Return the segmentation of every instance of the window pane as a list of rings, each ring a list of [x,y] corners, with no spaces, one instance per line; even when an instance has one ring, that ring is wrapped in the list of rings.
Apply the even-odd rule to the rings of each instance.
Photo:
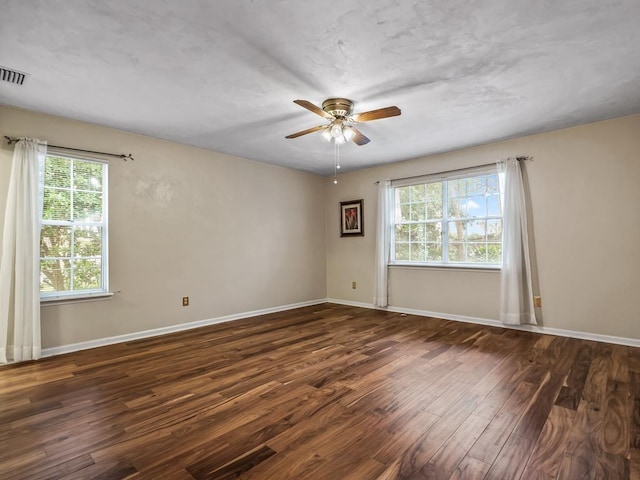
[[[426,234],[425,236],[427,241],[432,242],[441,242],[441,222],[433,222],[425,224]]]
[[[53,186],[69,188],[70,186],[70,173],[71,161],[70,159],[52,156],[47,156],[45,163],[45,186]]]
[[[395,237],[396,241],[403,242],[408,242],[409,240],[410,225],[406,224],[401,224],[403,225],[396,225],[395,228]]]
[[[415,185],[410,187],[410,197],[412,203],[422,203],[425,201],[426,187],[425,183],[420,185]]]
[[[486,191],[486,182],[484,174],[484,176],[467,178],[466,181],[466,196],[475,196],[484,195]]]
[[[410,260],[417,262],[424,262],[426,259],[426,249],[424,244],[413,243],[415,244],[411,244],[411,251]]]
[[[409,203],[410,201],[410,188],[408,187],[399,187],[395,189],[395,197],[396,205],[404,203]]]
[[[416,204],[412,204],[411,207],[411,221],[422,221],[426,219],[426,207],[424,203],[420,203]]]
[[[474,220],[467,222],[466,231],[466,237],[468,241],[484,241],[486,236],[486,220]]]
[[[43,215],[43,220],[70,221],[71,219],[71,194],[69,190],[61,190],[45,188],[44,194]]]
[[[448,236],[450,241],[457,242],[463,242],[465,239],[465,230],[466,222],[462,221],[455,222],[448,222]]]
[[[487,252],[486,243],[467,243],[467,261],[470,263],[486,263]]]
[[[409,204],[401,204],[397,210],[396,208],[396,221],[404,222],[405,221],[409,221],[410,219],[410,209],[411,205]]]
[[[486,217],[487,213],[486,202],[486,198],[483,194],[483,196],[476,196],[470,197],[466,199],[467,213],[467,217]]]
[[[501,264],[502,260],[502,245],[498,243],[491,243],[487,245],[488,261],[490,263],[497,264]]]
[[[101,264],[101,260],[97,259],[79,259],[75,261],[74,268],[74,290],[80,290],[97,289],[101,288],[101,281],[102,275]]]
[[[101,256],[102,248],[102,229],[99,227],[78,227],[75,229],[74,240],[74,256],[79,257]]]
[[[451,242],[450,241],[448,251],[449,257],[449,261],[455,263],[466,262],[466,252],[465,243]]]
[[[492,216],[498,216],[502,215],[500,203],[500,199],[498,195],[493,195],[488,197],[487,198],[487,215]]]
[[[102,222],[102,193],[77,192],[77,190],[74,194],[73,211],[74,217],[74,221],[85,222]]]
[[[401,260],[408,261],[409,259],[409,253],[410,249],[408,243],[396,243],[395,248],[395,252],[396,260]]]
[[[427,243],[427,261],[432,262],[436,262],[434,261],[441,262],[442,260],[442,243]]]
[[[427,200],[431,202],[442,202],[442,196],[443,186],[442,182],[438,182],[432,183],[427,184],[426,189]]]
[[[466,218],[466,199],[454,198],[449,200],[448,205],[448,212],[449,218]]]
[[[487,193],[491,194],[500,192],[499,191],[499,185],[498,176],[497,174],[487,175]]]
[[[458,179],[456,180],[451,180],[447,182],[448,193],[449,199],[462,197],[466,196],[466,184],[465,179]]]
[[[43,225],[41,233],[40,252],[40,257],[70,257],[71,253],[71,226],[65,226]]]
[[[102,189],[102,164],[90,162],[78,161],[74,161],[74,188],[82,190],[101,191]]]
[[[425,238],[425,224],[412,224],[410,230],[410,242],[424,242]]]
[[[426,218],[435,220],[436,219],[441,219],[443,215],[443,211],[442,198],[437,202],[431,202],[426,205]]]
[[[443,184],[439,182],[435,183],[427,184],[426,188],[427,200],[426,214],[428,219],[441,219],[443,214],[443,200],[442,196]]]
[[[47,292],[68,291],[71,287],[71,265],[69,260],[63,259],[59,260],[45,260],[41,261],[40,286],[40,291]]]
[[[487,222],[487,237],[488,241],[497,242],[502,242],[502,219],[488,219]]]

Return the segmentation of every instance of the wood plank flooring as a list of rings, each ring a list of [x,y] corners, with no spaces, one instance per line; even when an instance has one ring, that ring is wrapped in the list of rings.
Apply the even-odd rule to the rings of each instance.
[[[0,368],[0,479],[27,479],[315,479],[348,480],[418,479],[640,479],[640,349],[372,310],[325,304]]]

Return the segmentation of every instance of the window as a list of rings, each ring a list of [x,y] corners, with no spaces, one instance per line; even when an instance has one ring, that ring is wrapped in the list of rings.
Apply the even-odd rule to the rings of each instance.
[[[99,162],[53,154],[48,154],[45,160],[44,173],[44,195],[40,249],[40,290],[42,299],[53,298],[87,296],[108,292],[107,256],[107,164]]]
[[[398,182],[393,185],[394,200],[393,211],[394,224],[392,229],[391,254],[392,263],[400,264],[454,265],[477,266],[501,266],[502,256],[502,218],[498,174],[493,169],[468,173],[455,177],[424,177],[416,183]]]

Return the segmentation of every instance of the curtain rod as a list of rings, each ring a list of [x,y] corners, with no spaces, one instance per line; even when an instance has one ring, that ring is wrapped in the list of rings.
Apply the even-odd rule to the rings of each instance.
[[[49,147],[79,152],[96,154],[101,155],[114,157],[123,159],[125,161],[130,160],[135,161],[131,153],[127,155],[123,154],[118,154],[88,150],[62,146],[54,145],[48,145]],[[4,136],[5,139],[7,139],[9,145],[10,145],[19,141],[19,138],[13,138],[8,136]]]
[[[395,179],[391,179],[391,181],[402,180],[407,180],[424,177],[432,175],[437,175],[453,173],[484,167],[495,166],[498,162],[491,162],[493,163],[480,164],[462,168],[436,172],[428,174],[417,175]],[[527,156],[518,156],[514,158],[519,161],[533,161],[533,157]],[[378,185],[381,181],[377,181],[373,183]]]

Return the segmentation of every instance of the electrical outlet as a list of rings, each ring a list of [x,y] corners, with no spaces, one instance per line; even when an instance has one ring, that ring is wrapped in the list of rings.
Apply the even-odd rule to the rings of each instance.
[[[542,307],[542,303],[541,298],[540,296],[534,296],[533,299],[534,303],[534,307]]]
[[[189,306],[189,297],[182,297],[182,306]]]
[[[352,289],[356,289],[357,288],[357,284],[356,281],[352,281]]]

